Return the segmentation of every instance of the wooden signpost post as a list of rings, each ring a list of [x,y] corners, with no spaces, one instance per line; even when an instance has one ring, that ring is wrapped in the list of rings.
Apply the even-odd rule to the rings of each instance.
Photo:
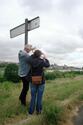
[[[28,31],[30,31],[34,29],[39,27],[40,25],[40,20],[39,16],[35,18],[34,18],[31,20],[25,19],[25,23],[22,24],[10,30],[10,38],[13,38],[24,33],[25,33],[25,45],[28,44]]]

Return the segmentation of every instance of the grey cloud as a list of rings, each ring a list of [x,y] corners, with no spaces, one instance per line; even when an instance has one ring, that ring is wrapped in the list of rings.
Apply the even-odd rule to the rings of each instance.
[[[74,51],[79,47],[83,47],[83,44],[79,44],[81,43],[75,38],[70,37],[68,36],[69,37],[63,36],[59,36],[61,37],[56,38],[56,36],[54,37],[50,37],[50,39],[46,42],[44,42],[43,46],[42,44],[42,48],[44,48],[46,52],[47,51],[49,53],[63,54],[65,54],[70,53]]]
[[[68,13],[72,12],[73,9],[74,11],[76,7],[82,3],[83,3],[83,1],[81,0],[59,0],[58,5],[59,9],[64,10],[66,14],[67,11]]]
[[[17,60],[18,58],[18,52],[20,48],[21,45],[20,42],[16,41],[12,42],[11,40],[9,41],[7,41],[3,40],[5,41],[0,40],[0,61],[5,61],[3,60],[8,61],[14,61],[12,62],[17,61],[19,60]]]
[[[4,3],[8,3],[7,2],[6,0],[2,0],[1,2],[0,0],[0,4],[3,5]]]
[[[75,9],[75,6],[76,8],[79,4],[83,3],[83,1],[81,0],[55,0],[57,1],[53,0],[49,0],[51,1],[46,0],[42,0],[41,2],[38,0],[34,1],[36,0],[21,0],[21,5],[22,5],[29,8],[33,11],[33,10],[36,11],[41,11],[41,14],[43,10],[45,13],[46,9],[48,12],[49,10],[54,8],[55,12],[57,8],[65,11],[66,12],[70,12]]]
[[[45,0],[40,0],[42,1],[38,0],[34,1],[36,0],[21,0],[21,5],[22,5],[31,9],[31,11],[41,11],[42,14],[42,11],[50,10],[52,6],[52,1],[50,0],[51,1]]]
[[[83,29],[80,29],[78,33],[83,40]]]

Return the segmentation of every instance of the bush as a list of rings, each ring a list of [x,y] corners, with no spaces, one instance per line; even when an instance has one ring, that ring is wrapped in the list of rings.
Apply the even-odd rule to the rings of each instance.
[[[46,80],[53,80],[57,78],[63,78],[64,76],[63,77],[63,72],[58,71],[54,71],[52,72],[45,72],[45,76]]]
[[[1,83],[5,81],[5,80],[4,76],[1,76],[0,74],[0,81]]]
[[[55,73],[53,72],[45,72],[45,76],[46,80],[54,80],[56,77]]]
[[[5,67],[4,78],[6,78],[6,80],[14,82],[19,82],[18,71],[18,65],[14,63],[10,63],[12,64],[8,64],[6,68]]]
[[[56,76],[56,78],[63,78],[64,76],[63,72],[57,71],[54,72]]]
[[[64,77],[67,78],[65,77],[70,78],[74,78],[76,76],[75,72],[71,71],[72,72],[64,72]]]
[[[58,71],[54,71],[48,72],[49,71],[45,72],[45,76],[46,80],[53,80],[57,78],[73,78],[77,75],[82,75],[83,73],[83,72],[78,71],[80,72],[73,71],[63,72],[56,70]]]

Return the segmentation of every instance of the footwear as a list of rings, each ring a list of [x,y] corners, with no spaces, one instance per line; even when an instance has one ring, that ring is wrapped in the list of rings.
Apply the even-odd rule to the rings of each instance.
[[[28,114],[31,115],[35,112],[28,111]]]

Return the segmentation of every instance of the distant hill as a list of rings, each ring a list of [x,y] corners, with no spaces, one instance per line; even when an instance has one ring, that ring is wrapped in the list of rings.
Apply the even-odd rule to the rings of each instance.
[[[55,64],[51,64],[49,69],[53,69],[63,71],[83,71],[83,67],[80,67],[82,68],[72,66],[62,65],[63,66],[53,63]],[[11,63],[16,63],[14,62],[8,62],[0,61],[0,67],[4,67]],[[18,64],[17,62],[16,64]]]
[[[83,69],[83,68],[76,67],[72,66],[68,66],[66,65],[60,66],[56,64],[51,64],[50,69],[53,69],[63,71],[82,71]]]

